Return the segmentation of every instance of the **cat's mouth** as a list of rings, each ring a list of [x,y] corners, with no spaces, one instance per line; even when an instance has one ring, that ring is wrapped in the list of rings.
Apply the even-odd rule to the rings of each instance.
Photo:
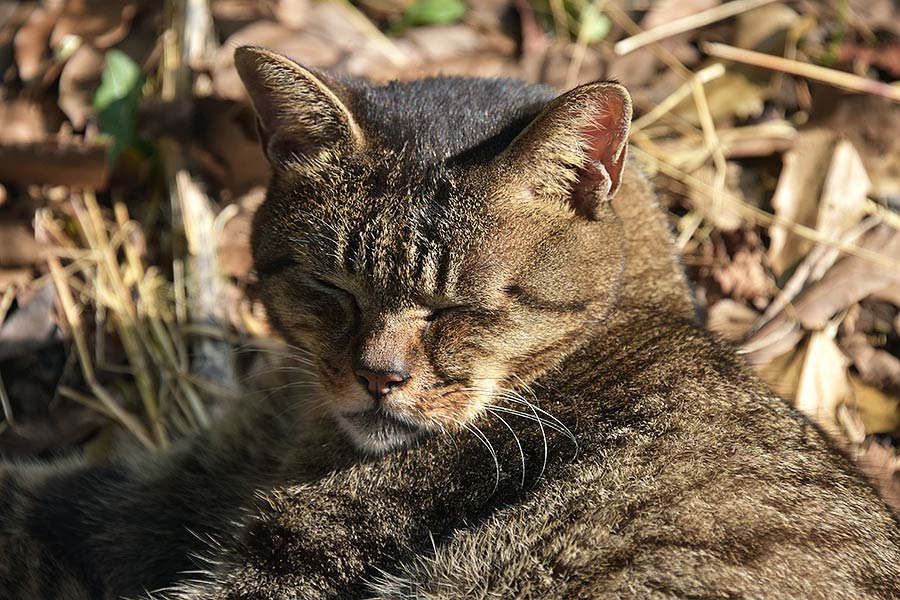
[[[422,431],[420,427],[390,413],[381,407],[376,407],[362,411],[340,414],[340,421],[359,449],[375,453],[382,453],[403,445],[418,437]]]

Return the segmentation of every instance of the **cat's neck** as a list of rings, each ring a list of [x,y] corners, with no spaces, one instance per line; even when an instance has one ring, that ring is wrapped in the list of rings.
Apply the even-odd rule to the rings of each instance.
[[[639,163],[632,156],[621,189],[612,202],[613,207],[623,224],[625,264],[616,308],[609,318],[612,322],[635,319],[635,312],[644,313],[651,320],[654,315],[664,314],[671,318],[693,322],[697,319],[692,294],[680,263],[671,228]]]

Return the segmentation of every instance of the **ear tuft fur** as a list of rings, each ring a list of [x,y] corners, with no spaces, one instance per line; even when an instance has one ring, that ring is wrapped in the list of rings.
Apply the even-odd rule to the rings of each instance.
[[[339,83],[324,75],[308,70],[287,58],[259,47],[243,46],[235,50],[235,66],[247,90],[258,117],[257,122],[263,147],[269,160],[275,168],[296,164],[309,168],[317,168],[333,161],[341,155],[357,150],[362,144],[361,132],[349,110],[338,95],[348,93]]]

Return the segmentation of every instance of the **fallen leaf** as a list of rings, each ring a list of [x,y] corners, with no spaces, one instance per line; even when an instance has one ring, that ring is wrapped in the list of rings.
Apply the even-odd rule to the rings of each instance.
[[[31,290],[19,297],[18,307],[10,313],[0,327],[0,361],[16,358],[44,347],[60,339],[54,308],[56,293],[53,284],[47,283],[35,290]]]
[[[900,428],[900,396],[888,394],[876,387],[867,384],[856,378],[851,378],[852,386],[852,396],[857,412],[867,434],[893,433]]]
[[[772,201],[776,216],[784,220],[813,228],[819,213],[819,201],[826,177],[825,165],[830,162],[837,139],[833,132],[823,129],[814,129],[800,132],[792,149],[783,156],[783,168]],[[769,229],[770,243],[768,253],[768,259],[774,273],[779,276],[797,263],[812,248],[813,242],[799,238],[793,234],[783,225],[773,224]]]
[[[67,0],[63,5],[63,9],[52,32],[51,46],[57,48],[65,37],[74,35],[98,49],[106,49],[120,42],[128,34],[132,21],[137,14],[139,3],[133,0]]]
[[[747,229],[730,232],[723,231],[717,232],[709,242],[703,246],[703,258],[698,270],[699,279],[714,281],[720,289],[722,294],[736,300],[746,300],[761,306],[765,306],[773,288],[765,269],[765,254],[762,242],[755,231]]]
[[[900,283],[900,271],[887,268],[881,263],[857,256],[849,255],[841,259],[819,280],[811,284],[800,293],[792,304],[789,311],[783,310],[760,327],[744,344],[744,351],[748,359],[755,364],[765,363],[789,350],[803,338],[803,330],[820,330],[840,311],[881,290]],[[887,225],[879,225],[866,233],[858,242],[859,246],[875,252],[889,260],[900,261],[900,233]]]
[[[24,24],[18,31],[14,37],[15,59],[18,70],[19,76],[23,81],[27,82],[36,78],[42,73],[50,47],[50,35],[57,21],[57,13],[42,7],[37,7],[31,13]]]
[[[837,420],[837,408],[851,397],[852,390],[847,369],[848,361],[834,340],[834,331],[817,331],[812,333],[808,343],[794,401],[795,407],[811,418],[827,432],[837,436],[842,432]]]
[[[725,339],[734,342],[739,342],[744,339],[759,315],[757,311],[743,303],[728,298],[724,298],[714,303],[708,310],[706,328],[720,335]]]
[[[92,100],[100,84],[105,62],[103,54],[92,46],[83,43],[67,61],[60,74],[59,89],[59,107],[66,114],[75,130],[83,130],[89,117],[94,114]]]
[[[26,99],[19,99],[0,103],[0,144],[26,144],[43,140],[46,136],[46,126],[44,117],[40,106],[33,102]]]

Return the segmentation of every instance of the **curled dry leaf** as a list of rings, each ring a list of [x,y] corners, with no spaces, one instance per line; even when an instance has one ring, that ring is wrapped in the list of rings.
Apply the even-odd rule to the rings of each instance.
[[[729,298],[723,298],[711,306],[707,313],[707,328],[720,335],[727,340],[734,342],[741,342],[746,336],[759,315],[757,311],[743,303],[735,301]]]
[[[52,32],[50,43],[55,48],[59,46],[65,37],[73,35],[100,49],[106,49],[123,40],[130,30],[131,23],[138,11],[139,3],[134,0],[67,0]]]
[[[779,53],[784,49],[784,33],[793,26],[799,18],[798,13],[788,6],[780,3],[771,3],[738,15],[735,19],[735,36],[733,45],[740,48],[753,49],[764,51],[772,50]]]
[[[40,6],[33,10],[23,25],[15,35],[14,40],[15,61],[18,69],[19,77],[26,82],[38,77],[43,70],[50,46],[50,37],[58,16],[55,12]]]
[[[744,353],[752,363],[763,364],[793,348],[803,337],[803,330],[820,330],[840,311],[879,291],[900,283],[900,271],[868,258],[850,255],[841,259],[820,280],[813,283],[801,292],[788,310],[783,310],[757,330],[744,344]],[[879,225],[862,236],[859,241],[859,247],[879,253],[886,261],[900,261],[900,232],[885,225]]]
[[[728,165],[725,184],[726,199],[717,202],[706,190],[696,187],[689,188],[688,194],[691,204],[703,217],[707,221],[723,232],[735,232],[743,226],[743,218],[734,210],[730,209],[728,197],[740,198],[742,195],[737,186],[740,175],[740,166],[732,161]],[[692,173],[695,178],[709,185],[714,185],[717,175],[716,169],[711,165],[704,165]],[[719,252],[715,252],[715,259],[720,259]]]
[[[58,339],[59,332],[55,316],[54,305],[56,297],[55,289],[52,284],[47,283],[20,296],[18,308],[10,314],[0,326],[0,362],[21,356],[39,349]]]
[[[837,408],[851,397],[852,391],[848,371],[848,361],[834,340],[834,330],[826,330],[813,332],[807,345],[794,401],[795,407],[808,416],[829,433],[839,436],[841,429],[837,420]]]
[[[752,230],[737,230],[733,232],[718,232],[703,249],[704,258],[698,272],[699,278],[715,282],[723,295],[735,299],[744,299],[761,306],[765,305],[771,293],[772,286],[766,273],[764,248],[758,235]]]
[[[41,141],[46,135],[46,126],[44,117],[40,107],[36,103],[23,99],[18,99],[0,103],[0,144],[24,144]]]
[[[105,61],[103,53],[90,45],[82,44],[68,60],[62,70],[59,83],[59,107],[66,114],[75,130],[83,130],[88,119],[94,112],[92,105],[92,100],[96,91],[100,84]]]
[[[784,220],[813,228],[818,210],[818,201],[825,179],[824,168],[836,142],[834,134],[824,129],[800,132],[792,149],[784,155],[781,175],[772,202],[776,216]],[[797,238],[784,225],[774,224],[769,229],[770,243],[768,253],[769,262],[776,275],[781,275],[809,251],[810,243]]]

